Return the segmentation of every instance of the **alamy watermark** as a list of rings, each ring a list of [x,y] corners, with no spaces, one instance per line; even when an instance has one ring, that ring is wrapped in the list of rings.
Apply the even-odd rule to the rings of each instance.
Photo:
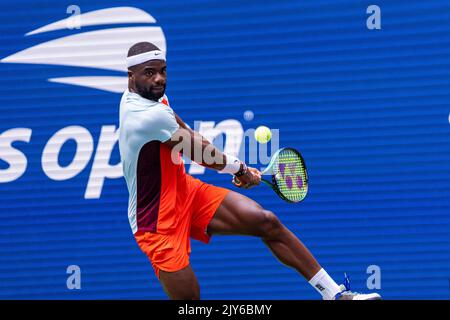
[[[66,283],[67,289],[72,290],[80,290],[81,288],[81,268],[77,265],[69,265],[66,270],[66,273],[69,275],[66,281]]]
[[[368,265],[366,272],[369,276],[367,279],[366,284],[368,289],[371,290],[377,289],[377,290],[381,289],[381,268],[377,265],[370,265],[369,267]]]
[[[71,5],[67,7],[66,12],[66,13],[71,15],[71,16],[67,18],[66,23],[67,28],[71,30],[74,29],[80,29],[81,27],[81,10],[79,6],[77,5]]]
[[[242,126],[230,120],[222,122],[218,125],[214,126],[214,122],[194,121],[194,130],[179,130],[169,139],[177,144],[172,148],[171,158],[173,163],[177,164],[183,161],[180,155],[185,156],[184,163],[191,163],[191,159],[194,163],[210,165],[215,164],[224,164],[224,159],[221,155],[222,152],[237,157],[250,165],[268,165],[272,156],[280,147],[280,134],[279,129],[271,129],[271,140],[267,143],[259,143],[255,138],[255,129],[251,128],[243,131]]]
[[[381,28],[381,10],[379,6],[375,5],[371,5],[367,7],[366,13],[371,15],[367,18],[366,23],[366,25],[369,30],[380,30]]]

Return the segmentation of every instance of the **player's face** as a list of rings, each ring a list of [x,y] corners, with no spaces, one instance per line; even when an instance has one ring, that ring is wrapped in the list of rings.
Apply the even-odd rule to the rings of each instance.
[[[135,88],[138,94],[145,98],[155,101],[159,100],[163,96],[165,92],[166,86],[166,62],[162,60],[153,60],[139,66],[133,73],[135,85]]]

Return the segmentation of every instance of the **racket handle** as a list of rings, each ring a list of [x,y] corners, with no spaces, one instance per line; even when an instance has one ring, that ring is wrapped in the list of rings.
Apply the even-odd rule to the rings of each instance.
[[[232,180],[235,185],[239,187],[242,185],[242,182],[235,176],[234,175]]]

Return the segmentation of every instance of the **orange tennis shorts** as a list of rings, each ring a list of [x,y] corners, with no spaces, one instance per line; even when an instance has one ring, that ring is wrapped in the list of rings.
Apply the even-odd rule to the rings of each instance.
[[[209,243],[210,239],[210,235],[206,232],[209,224],[221,203],[230,190],[205,183],[187,174],[186,177],[185,189],[182,195],[177,195],[176,200],[177,204],[172,218],[177,221],[174,228],[168,232],[163,234],[157,232],[139,231],[135,232],[135,238],[140,248],[148,257],[159,280],[159,270],[170,272],[178,271],[189,265],[189,256],[191,251],[190,238],[198,240],[205,243]]]

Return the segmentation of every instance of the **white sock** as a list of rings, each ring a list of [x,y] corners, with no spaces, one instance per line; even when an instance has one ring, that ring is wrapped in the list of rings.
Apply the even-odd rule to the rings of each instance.
[[[322,268],[309,282],[322,296],[324,300],[332,300],[337,293],[341,292],[340,288],[333,279],[329,276],[327,272]]]

